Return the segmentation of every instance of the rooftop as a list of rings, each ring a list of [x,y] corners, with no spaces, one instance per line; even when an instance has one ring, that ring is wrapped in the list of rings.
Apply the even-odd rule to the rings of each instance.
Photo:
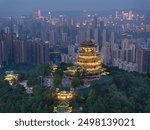
[[[80,47],[96,47],[96,43],[95,43],[90,39],[88,39],[86,40],[80,44]]]

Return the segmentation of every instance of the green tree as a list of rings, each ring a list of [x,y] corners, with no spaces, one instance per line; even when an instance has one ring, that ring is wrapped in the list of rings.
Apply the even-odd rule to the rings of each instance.
[[[55,88],[56,87],[57,88],[61,86],[61,77],[59,75],[55,75],[53,78],[53,83]]]
[[[18,72],[18,81],[20,82],[24,80],[25,78],[25,73],[20,72],[19,74]]]
[[[71,84],[73,88],[77,88],[80,87],[80,86],[82,82],[80,81],[82,80],[77,77],[73,77],[72,82]]]
[[[50,66],[48,65],[40,65],[37,67],[37,71],[38,75],[42,76],[46,76],[50,75]]]
[[[145,107],[144,112],[149,113],[150,113],[150,98],[147,102],[146,100],[146,104]]]

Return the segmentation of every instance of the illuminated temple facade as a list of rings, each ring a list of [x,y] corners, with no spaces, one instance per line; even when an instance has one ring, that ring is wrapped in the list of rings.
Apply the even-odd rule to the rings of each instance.
[[[101,75],[105,75],[108,73],[104,71],[106,70],[102,67],[102,61],[99,54],[97,50],[97,45],[91,40],[85,40],[84,42],[80,44],[80,50],[79,48],[78,54],[75,65],[74,67],[68,68],[69,69],[65,71],[66,74],[70,76],[74,76],[77,71],[81,71],[79,72],[84,73],[85,77],[92,80],[97,80],[99,79]]]
[[[72,107],[70,107],[69,101],[72,100],[73,96],[73,90],[68,90],[70,91],[66,90],[60,90],[58,89],[56,93],[57,99],[58,101],[58,105],[56,107],[55,106],[53,111],[56,113],[71,113],[72,111]],[[62,89],[64,89],[63,87]]]
[[[18,74],[16,74],[12,71],[8,71],[7,73],[6,71],[6,75],[4,80],[8,81],[10,86],[12,86],[16,83],[14,82],[17,82],[18,78]]]

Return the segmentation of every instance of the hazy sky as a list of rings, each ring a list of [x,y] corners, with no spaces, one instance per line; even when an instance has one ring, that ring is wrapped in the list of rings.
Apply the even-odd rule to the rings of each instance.
[[[150,0],[0,0],[0,14],[13,13],[15,12],[22,13],[30,12],[38,8],[40,8],[43,10],[51,10],[55,11],[66,10],[85,10],[83,9],[90,10],[100,10],[117,8],[118,9],[123,8],[127,9],[128,8],[142,8],[150,9]]]

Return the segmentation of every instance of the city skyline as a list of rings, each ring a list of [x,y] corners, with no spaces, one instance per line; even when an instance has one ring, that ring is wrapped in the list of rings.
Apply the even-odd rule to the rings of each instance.
[[[53,113],[51,112],[60,113],[114,113],[145,113],[150,112],[150,25],[150,12],[148,0],[141,1],[139,0],[126,1],[120,0],[94,0],[78,0],[74,1],[68,0],[40,0],[25,1],[17,0],[12,1],[8,0],[0,0],[0,88],[0,112],[9,113]],[[95,125],[100,122],[95,119]],[[90,118],[87,122],[92,122]],[[84,125],[88,124],[83,121]],[[118,123],[121,123],[119,118]]]
[[[19,15],[28,13],[33,11],[39,8],[42,10],[47,11],[45,10],[59,11],[66,10],[64,11],[71,10],[100,10],[119,9],[129,9],[133,8],[142,9],[149,9],[150,0],[142,0],[144,1],[136,0],[131,0],[133,1],[128,0],[124,1],[116,0],[91,0],[86,0],[81,1],[77,0],[76,1],[64,0],[54,0],[56,1],[50,0],[45,0],[44,2],[39,0],[34,1],[36,0],[29,1],[31,0],[22,1],[18,0],[14,0],[13,3],[9,0],[0,0],[0,7],[1,15]]]

